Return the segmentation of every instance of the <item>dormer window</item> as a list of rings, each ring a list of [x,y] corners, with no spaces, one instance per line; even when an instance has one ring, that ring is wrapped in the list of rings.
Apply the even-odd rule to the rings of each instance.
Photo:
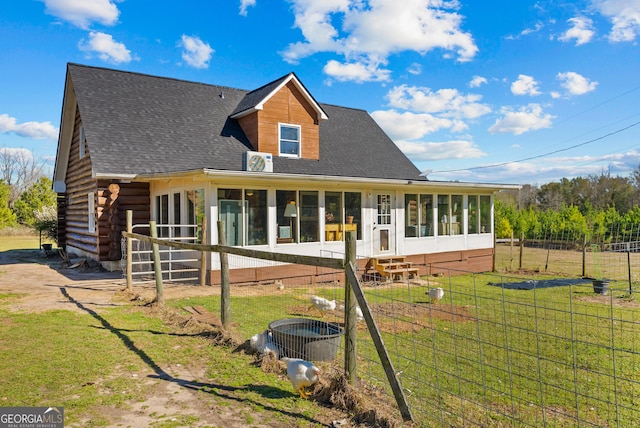
[[[301,157],[301,143],[300,139],[301,131],[301,127],[297,125],[285,124],[279,124],[279,152],[280,156],[295,157]]]

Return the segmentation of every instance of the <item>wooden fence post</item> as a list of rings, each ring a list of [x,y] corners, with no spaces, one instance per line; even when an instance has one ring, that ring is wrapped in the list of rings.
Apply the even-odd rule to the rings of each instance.
[[[510,250],[510,257],[509,272],[513,272],[513,255],[514,237],[514,233],[512,229],[511,233]]]
[[[497,239],[497,235],[494,228],[493,234],[493,238],[492,265],[491,271],[496,273],[496,267]]]
[[[587,237],[586,232],[584,235],[582,251],[582,278],[586,277],[586,255],[587,241]]]
[[[524,240],[524,232],[521,232],[520,236],[519,249],[519,270],[522,270],[523,260]]]
[[[357,317],[356,312],[357,302],[353,292],[351,281],[345,272],[345,329],[345,370],[348,381],[351,385],[355,385],[357,380],[356,371],[356,352],[357,330]],[[356,262],[356,244],[355,233],[351,231],[346,233],[345,246],[345,266],[351,264],[355,266]]]
[[[627,252],[628,273],[629,294],[631,296],[633,292],[632,281],[631,261],[630,254],[630,242],[627,242],[627,248],[626,252]]]
[[[228,254],[221,251],[219,254],[220,259],[221,285],[221,321],[224,329],[228,331],[230,323],[230,281],[229,277]],[[225,221],[218,221],[218,244],[221,246],[226,246]]]
[[[201,253],[200,277],[199,280],[201,286],[206,286],[206,278],[207,258],[208,252],[203,250]],[[203,216],[202,227],[202,240],[201,244],[206,245],[207,241],[207,218]]]
[[[356,274],[354,263],[349,263],[345,268],[345,274],[352,285],[351,290],[361,309],[363,317],[368,329],[390,385],[404,421],[412,421],[414,420],[396,371],[390,358],[383,340],[381,333],[376,324],[365,296]]]
[[[152,251],[153,255],[155,276],[156,288],[156,303],[164,306],[164,298],[161,259],[160,260],[159,244],[153,242],[152,247]],[[149,221],[150,231],[150,236],[153,238],[157,238],[157,232],[156,221]]]
[[[126,239],[126,277],[127,291],[132,292],[133,291],[132,266],[132,238],[128,237]],[[133,210],[126,210],[126,229],[128,233],[132,233],[133,229]]]

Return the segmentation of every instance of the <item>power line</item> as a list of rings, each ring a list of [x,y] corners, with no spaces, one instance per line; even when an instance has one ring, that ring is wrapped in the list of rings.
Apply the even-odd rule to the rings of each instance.
[[[568,117],[560,121],[555,123],[556,126],[570,120],[583,114],[590,111],[595,109],[624,96],[639,89],[640,89],[640,86],[637,86],[620,94],[606,100],[602,102],[575,114]]]
[[[517,160],[482,166],[459,169],[436,171],[431,171],[430,174],[439,173],[445,173],[467,171],[483,169],[493,168],[510,164],[523,162],[541,158],[590,144],[622,132],[640,124],[640,120],[627,126],[611,132],[591,140],[574,145],[535,156],[533,156]]]

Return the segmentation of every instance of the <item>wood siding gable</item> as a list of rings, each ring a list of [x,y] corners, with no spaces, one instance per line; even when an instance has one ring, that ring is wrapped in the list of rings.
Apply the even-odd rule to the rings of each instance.
[[[297,125],[301,127],[301,140],[300,157],[304,159],[319,160],[320,151],[319,114],[315,107],[293,82],[289,81],[270,97],[264,104],[263,108],[238,118],[238,121],[254,150],[273,154],[275,156],[279,156],[279,124]]]

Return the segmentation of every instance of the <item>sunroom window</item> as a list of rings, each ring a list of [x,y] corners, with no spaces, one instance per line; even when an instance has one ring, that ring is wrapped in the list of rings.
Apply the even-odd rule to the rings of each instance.
[[[220,188],[218,191],[218,202],[219,220],[225,222],[225,232],[226,244],[232,246],[255,245],[262,245],[267,243],[268,234],[267,230],[267,191],[258,189],[230,189]]]
[[[434,235],[433,226],[433,195],[427,194],[405,194],[405,237],[426,237]]]
[[[325,192],[325,241],[339,241],[344,240],[346,236],[346,232],[356,232],[356,239],[362,239],[361,233],[361,221],[362,217],[361,210],[361,193],[357,192]]]

